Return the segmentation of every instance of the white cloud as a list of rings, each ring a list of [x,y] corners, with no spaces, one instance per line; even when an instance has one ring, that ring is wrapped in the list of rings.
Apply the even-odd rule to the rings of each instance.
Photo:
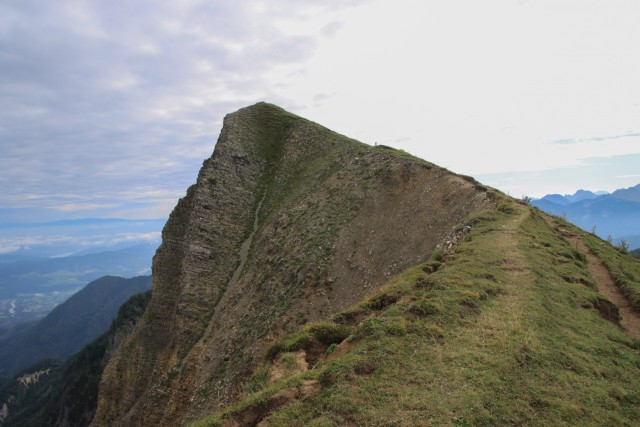
[[[634,2],[616,2],[605,5],[594,1],[532,2],[520,5],[515,2],[423,2],[400,0],[394,3],[376,2],[340,16],[343,25],[337,38],[322,42],[306,66],[305,73],[287,78],[281,94],[305,106],[300,112],[336,130],[368,142],[395,141],[402,134],[408,139],[393,145],[462,173],[473,174],[506,171],[539,170],[580,165],[588,157],[613,156],[640,152],[637,134],[627,131],[637,124],[640,81],[635,77],[640,70],[633,40],[640,40],[640,28],[635,23],[640,15],[640,6]],[[593,141],[566,149],[548,144],[559,139],[589,139],[591,135],[625,135],[625,142]],[[314,103],[315,94],[327,92],[336,94],[322,103]],[[285,70],[277,70],[271,77],[274,83],[285,81]]]
[[[113,208],[118,206],[117,204],[109,203],[95,203],[91,204],[81,203],[66,203],[68,204],[56,205],[49,207],[52,209],[68,212],[77,211],[83,211],[101,209],[106,209]]]
[[[578,173],[588,158],[622,156],[640,152],[636,123],[640,112],[640,62],[636,53],[640,32],[640,3],[618,0],[604,3],[595,0],[458,2],[311,0],[297,2],[273,1],[183,1],[179,2],[70,0],[52,3],[27,0],[0,5],[0,149],[0,199],[7,208],[61,208],[70,213],[82,208],[102,209],[102,216],[165,214],[194,179],[203,159],[211,154],[224,114],[259,100],[272,101],[335,130],[369,143],[384,142],[464,174],[546,170],[571,167]],[[581,142],[572,144],[552,144],[560,140]]]
[[[268,85],[262,76],[272,67],[302,63],[315,47],[315,32],[287,35],[280,30],[279,23],[298,18],[307,6],[273,2],[196,1],[167,3],[114,1],[109,2],[65,0],[55,4],[27,1],[3,6],[0,27],[6,36],[0,39],[3,72],[0,76],[0,143],[3,153],[0,163],[0,198],[13,208],[38,205],[38,200],[23,195],[60,193],[80,195],[84,202],[55,203],[55,198],[42,197],[40,206],[71,212],[81,209],[102,209],[106,212],[121,205],[113,200],[128,187],[172,185],[173,201],[194,180],[203,159],[210,155],[224,114],[269,95]],[[113,193],[108,201],[90,202],[93,193]],[[313,9],[322,10],[344,2],[329,2],[325,5],[315,4]]]

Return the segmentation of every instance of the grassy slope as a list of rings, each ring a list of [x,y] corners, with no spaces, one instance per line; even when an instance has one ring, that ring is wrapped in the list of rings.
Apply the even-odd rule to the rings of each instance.
[[[534,425],[632,425],[640,416],[639,343],[602,318],[592,306],[598,295],[585,268],[584,256],[574,250],[537,215],[536,211],[506,200],[494,211],[469,220],[475,224],[471,232],[435,273],[424,273],[433,269],[423,264],[406,271],[393,280],[377,295],[334,320],[342,322],[359,314],[369,316],[357,325],[350,326],[350,350],[336,359],[319,363],[307,372],[286,377],[277,384],[261,388],[259,383],[266,378],[262,369],[250,383],[252,392],[241,402],[201,421],[196,425],[215,425],[249,408],[266,406],[274,393],[308,379],[317,379],[323,388],[315,394],[272,411],[267,418],[269,425],[305,426],[360,425],[421,425],[444,424],[475,425],[525,424]],[[311,328],[281,344],[279,350],[293,350],[305,346]],[[331,324],[316,329],[331,329]],[[607,253],[616,249],[603,247]]]
[[[611,274],[615,282],[622,290],[626,298],[628,298],[632,306],[636,311],[640,312],[640,261],[626,253],[619,248],[613,248],[610,243],[604,242],[596,236],[589,234],[585,234],[585,242],[588,246],[604,263]]]

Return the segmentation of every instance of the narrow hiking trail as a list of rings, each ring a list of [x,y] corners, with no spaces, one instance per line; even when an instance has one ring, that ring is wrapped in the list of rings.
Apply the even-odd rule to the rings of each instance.
[[[533,335],[532,326],[523,320],[525,316],[523,307],[531,298],[536,289],[525,284],[534,282],[529,277],[531,272],[525,257],[519,247],[518,231],[521,225],[529,216],[529,211],[519,207],[517,216],[511,219],[498,230],[493,249],[502,256],[502,268],[505,273],[505,280],[501,283],[502,291],[493,303],[483,309],[476,319],[465,327],[460,329],[455,339],[446,342],[444,346],[454,354],[459,352],[455,348],[463,347],[475,354],[475,358],[491,364],[496,364],[494,355],[498,352],[514,352],[516,348],[520,348],[529,344]],[[505,371],[509,371],[510,367],[504,367]],[[465,357],[463,353],[459,353],[461,357]]]
[[[524,277],[530,273],[526,260],[519,248],[518,231],[521,224],[528,216],[528,212],[523,209],[518,216],[502,227],[495,242],[495,248],[503,254],[503,270],[507,276],[503,286],[503,293],[498,297],[494,306],[480,314],[476,322],[477,336],[487,340],[491,335],[494,341],[500,341],[503,346],[512,338],[522,333],[522,324],[521,320],[522,314],[521,306],[529,292],[520,285],[525,282]]]
[[[561,227],[556,221],[546,215],[543,215],[546,221],[564,237],[569,241],[572,247],[585,254],[587,261],[588,270],[594,279],[596,283],[598,290],[603,296],[618,307],[621,319],[620,323],[625,332],[630,336],[636,338],[640,338],[640,315],[631,306],[629,302],[625,297],[620,288],[616,285],[604,263],[587,247],[582,238],[566,229]]]

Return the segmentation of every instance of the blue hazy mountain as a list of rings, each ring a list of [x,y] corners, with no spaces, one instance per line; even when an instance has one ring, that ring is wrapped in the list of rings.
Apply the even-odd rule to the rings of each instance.
[[[532,204],[546,212],[561,216],[587,231],[593,231],[595,226],[595,233],[606,240],[610,235],[616,245],[622,239],[626,240],[632,248],[640,247],[640,184],[633,187],[617,190],[610,194],[599,194],[584,190],[580,190],[572,195],[566,195],[552,194],[533,201]]]
[[[599,195],[590,191],[584,190],[578,190],[575,194],[571,195],[552,194],[544,196],[541,200],[549,201],[549,202],[560,205],[566,205],[583,201],[584,200],[592,200],[600,196]]]
[[[9,332],[0,340],[0,376],[12,375],[21,369],[45,358],[65,359],[107,330],[122,304],[132,296],[151,289],[151,276],[142,276],[126,279],[121,277],[105,276],[90,283],[50,312],[47,316],[20,329]]]
[[[144,243],[116,250],[57,258],[27,258],[12,262],[0,263],[0,334],[5,329],[19,322],[41,318],[57,305],[82,288],[85,284],[102,276],[113,275],[128,277],[150,274],[151,262],[158,243]]]

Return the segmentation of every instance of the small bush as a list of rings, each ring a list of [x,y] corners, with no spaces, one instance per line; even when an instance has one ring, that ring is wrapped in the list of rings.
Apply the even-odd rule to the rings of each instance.
[[[331,363],[319,374],[318,381],[323,387],[327,387],[332,385],[340,379],[345,377],[351,374],[352,369],[349,365],[337,363]]]
[[[354,372],[359,375],[369,375],[373,373],[379,367],[380,363],[375,361],[362,359],[356,362],[354,366]]]
[[[430,324],[425,326],[422,332],[422,334],[430,338],[441,339],[444,337],[444,330],[439,326]]]
[[[462,290],[461,292],[460,304],[467,307],[475,309],[478,308],[481,298],[480,293],[469,290]]]
[[[433,252],[431,256],[431,261],[440,262],[442,262],[444,257],[444,250],[441,248],[436,248]]]
[[[305,348],[314,337],[306,330],[293,336],[286,340],[283,346],[283,350],[288,352],[300,350]]]
[[[629,249],[629,244],[626,240],[622,239],[618,247],[619,251],[624,254],[628,253]]]
[[[275,342],[267,351],[266,358],[272,360],[281,352],[291,352],[307,348],[311,343],[315,341],[325,345],[337,344],[341,342],[350,335],[350,329],[343,325],[339,325],[329,322],[321,322],[307,326],[300,332],[290,337],[283,342]]]
[[[416,280],[415,284],[416,288],[427,290],[433,289],[435,285],[435,281],[431,278],[429,277],[419,276]]]
[[[507,204],[503,203],[502,203],[497,206],[497,210],[503,213],[508,214],[513,214],[515,211],[513,207]]]
[[[252,393],[256,392],[264,387],[267,383],[269,375],[269,370],[268,366],[264,366],[254,373],[254,375],[244,384],[242,388],[245,393]]]
[[[582,264],[584,265],[587,262],[586,255],[580,251],[574,250],[573,251],[574,259],[578,261]]]
[[[331,320],[336,323],[343,324],[355,323],[358,317],[366,313],[360,308],[356,308],[354,309],[349,309],[335,315],[331,317]]]

